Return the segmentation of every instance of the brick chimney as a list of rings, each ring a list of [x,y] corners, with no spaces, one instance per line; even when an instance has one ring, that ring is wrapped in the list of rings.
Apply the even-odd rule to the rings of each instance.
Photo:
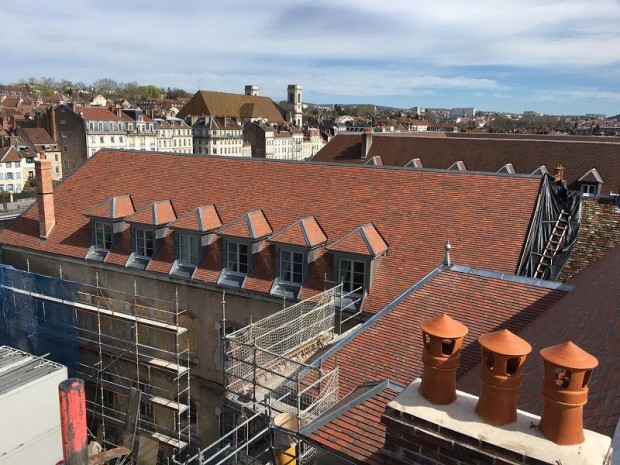
[[[563,178],[564,171],[564,167],[560,164],[558,164],[555,169],[554,172],[555,181],[558,182],[560,182],[564,181],[564,176]]]
[[[424,365],[422,379],[419,389],[420,394],[430,402],[439,405],[446,405],[456,401],[456,371],[459,365],[460,351],[464,336],[468,333],[467,327],[444,314],[419,323],[423,337],[423,350],[422,359]]]
[[[39,152],[39,159],[35,160],[35,172],[37,184],[37,200],[39,212],[39,230],[40,238],[46,240],[55,225],[55,217],[53,193],[52,172],[51,161],[47,160],[44,152]]]
[[[517,420],[517,391],[521,384],[523,368],[526,357],[531,351],[531,345],[506,329],[502,330],[486,334],[480,336],[479,340],[482,355],[481,374],[482,385],[481,393],[476,406],[476,411],[483,421],[491,425],[497,426],[512,423]]]
[[[539,428],[544,436],[558,445],[572,445],[584,443],[583,422],[583,405],[587,403],[588,387],[592,371],[598,364],[598,360],[570,341],[558,345],[542,349],[540,353],[544,361],[545,370],[543,386],[544,405]]]
[[[372,139],[373,137],[372,132],[372,128],[364,128],[362,136],[362,144],[361,157],[362,159],[366,159],[367,157],[372,144]]]

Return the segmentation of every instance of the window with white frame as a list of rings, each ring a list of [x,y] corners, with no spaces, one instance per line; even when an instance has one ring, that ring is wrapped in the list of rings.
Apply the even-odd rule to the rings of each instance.
[[[95,224],[95,248],[99,250],[108,250],[111,248],[112,240],[112,228],[110,223],[103,222],[97,221]]]
[[[339,270],[339,278],[343,285],[343,292],[348,293],[352,292],[359,293],[363,293],[365,282],[366,262],[349,259],[340,259]]]
[[[227,243],[227,270],[230,272],[242,274],[247,274],[248,270],[248,245],[246,244],[229,241]]]
[[[154,250],[154,231],[149,229],[139,228],[135,227],[135,246],[134,251],[136,256],[143,258],[149,258],[153,256]]]
[[[199,264],[200,256],[200,240],[198,236],[186,234],[178,234],[178,256],[179,264],[187,266],[196,266]]]
[[[588,196],[592,196],[596,195],[597,191],[597,185],[595,184],[582,184],[581,187],[581,193],[584,195]]]
[[[280,250],[280,281],[298,284],[303,284],[303,268],[304,254],[300,252],[296,252],[285,250]]]

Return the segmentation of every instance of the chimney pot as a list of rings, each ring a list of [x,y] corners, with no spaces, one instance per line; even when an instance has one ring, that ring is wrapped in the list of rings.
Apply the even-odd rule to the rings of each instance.
[[[450,251],[452,247],[451,247],[449,241],[445,243],[444,250],[445,251],[444,256],[443,265],[448,266],[448,267],[451,266]]]
[[[557,182],[561,182],[564,180],[563,176],[564,172],[564,167],[560,164],[558,164],[555,169],[554,172],[555,181]]]
[[[482,355],[481,374],[482,386],[481,393],[476,406],[476,413],[487,423],[494,426],[504,425],[516,421],[517,390],[521,386],[523,367],[526,357],[531,351],[531,345],[508,330],[505,329],[482,335],[479,339]]]
[[[467,327],[448,316],[443,314],[420,323],[423,339],[423,372],[422,379],[419,389],[420,394],[433,404],[444,405],[450,404],[456,400],[456,371],[459,365],[460,351],[464,336],[468,333]]]
[[[598,360],[593,356],[569,341],[558,345],[542,349],[540,353],[544,361],[545,370],[543,386],[543,393],[544,405],[539,428],[543,435],[558,445],[572,445],[584,443],[583,424],[583,405],[587,404],[588,386],[592,371],[598,364]]]

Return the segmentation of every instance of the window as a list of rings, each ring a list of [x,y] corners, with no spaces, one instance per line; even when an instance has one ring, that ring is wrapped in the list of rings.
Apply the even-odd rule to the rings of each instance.
[[[343,292],[348,293],[352,292],[359,293],[363,293],[365,278],[365,264],[364,262],[347,259],[340,259],[340,280],[343,284]]]
[[[60,124],[63,125],[67,124],[66,123],[66,120],[60,120]]]
[[[298,284],[302,284],[303,280],[303,253],[284,250],[281,250],[280,255],[280,281],[289,282]]]
[[[100,222],[95,222],[95,245],[96,249],[103,250],[108,250],[111,248],[112,240],[112,229],[110,223]]]
[[[197,266],[200,260],[199,253],[200,249],[199,244],[199,237],[185,234],[179,234],[178,237],[179,242],[178,245],[178,260],[181,265]]]
[[[113,136],[111,136],[111,143],[115,143],[115,137]]]
[[[12,162],[6,162],[6,168],[11,168],[12,166]]]
[[[9,172],[7,173],[6,174],[6,179],[8,180],[12,180],[13,178],[13,173]]]
[[[55,157],[55,161],[58,162],[59,160],[59,156],[60,155],[56,154],[53,156]]]
[[[63,131],[61,133],[61,137],[63,138],[67,138],[67,132]]]
[[[66,151],[68,150],[68,146],[67,145],[63,145],[62,147],[63,151],[67,152]]]
[[[15,162],[14,165],[15,168],[19,168],[21,166],[20,162]]]
[[[135,228],[135,252],[136,256],[144,258],[148,258],[152,257],[154,250],[154,231],[140,228]]]
[[[34,164],[34,158],[30,157],[27,157],[26,159],[26,163],[32,164],[33,162]]]
[[[104,143],[104,137],[102,136],[100,136],[100,143]]]
[[[582,184],[581,187],[581,193],[586,196],[592,196],[596,195],[597,191],[597,185],[595,184]]]
[[[235,242],[227,242],[227,270],[230,272],[242,274],[247,274],[248,270],[248,246],[249,245]]]

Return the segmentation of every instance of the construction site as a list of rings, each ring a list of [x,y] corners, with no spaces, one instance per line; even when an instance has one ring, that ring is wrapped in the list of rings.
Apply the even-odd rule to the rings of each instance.
[[[117,463],[203,464],[291,462],[312,463],[315,449],[293,440],[289,434],[307,425],[324,413],[338,401],[338,367],[328,370],[311,365],[309,360],[335,339],[346,322],[359,314],[355,293],[344,295],[340,284],[227,335],[225,298],[222,304],[222,382],[224,393],[219,439],[205,448],[198,448],[194,428],[196,421],[191,393],[190,347],[193,343],[187,327],[187,310],[179,307],[178,293],[171,302],[142,296],[135,283],[133,294],[58,278],[54,278],[0,266],[0,287],[3,323],[0,327],[0,342],[68,366],[69,376],[83,379],[85,383],[88,435],[105,450],[117,448],[125,442],[123,435],[132,389],[141,391],[136,436],[128,446],[130,452],[118,459]],[[153,458],[151,462],[137,460],[138,455]]]

